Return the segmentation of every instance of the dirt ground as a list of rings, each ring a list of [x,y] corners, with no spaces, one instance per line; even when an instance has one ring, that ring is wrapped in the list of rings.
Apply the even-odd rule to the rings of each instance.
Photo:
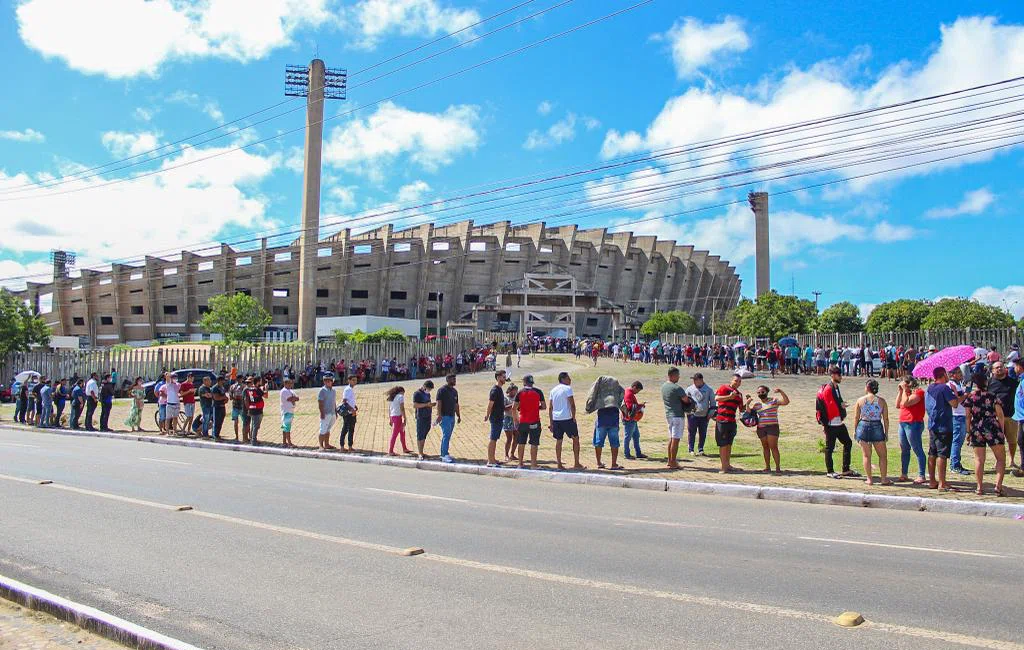
[[[666,469],[667,431],[660,392],[667,366],[600,359],[596,369],[588,359],[576,360],[572,355],[538,355],[524,358],[521,368],[511,366],[512,380],[521,387],[524,374],[533,373],[537,385],[547,396],[561,370],[571,372],[579,412],[583,464],[597,472],[592,437],[595,415],[582,413],[586,394],[597,376],[607,374],[615,377],[625,386],[638,379],[646,386],[638,397],[648,405],[640,426],[642,451],[650,457],[646,460],[627,460],[620,456],[626,474],[664,478],[853,491],[869,490],[885,494],[995,499],[995,495],[975,496],[973,476],[951,475],[951,482],[963,491],[942,494],[908,483],[889,487],[865,485],[863,479],[831,479],[824,476],[824,454],[818,445],[823,436],[814,416],[815,393],[825,379],[818,376],[779,376],[773,379],[760,372],[757,378],[744,380],[741,390],[754,395],[759,384],[782,388],[793,402],[780,410],[782,476],[764,474],[761,447],[752,429],[741,427],[733,448],[734,464],[745,471],[720,476],[712,425],[705,448],[707,458],[687,455],[685,438],[681,446],[681,470]],[[488,426],[483,420],[493,375],[489,372],[458,376],[462,422],[456,426],[450,452],[461,462],[485,462]],[[373,384],[357,387],[357,399],[360,410],[354,446],[363,453],[386,453],[391,432],[384,392],[392,384]],[[300,390],[292,437],[297,446],[316,447],[319,424],[315,389]],[[881,379],[881,396],[887,400],[892,411],[888,446],[889,476],[896,477],[901,472],[895,408],[896,382]],[[275,392],[269,397],[259,440],[271,445],[281,443],[279,398]],[[538,454],[545,468],[554,468],[554,440],[545,428]],[[1007,502],[1024,503],[1024,480],[1006,474]],[[843,384],[845,400],[852,404],[864,391],[864,378],[848,377]],[[130,405],[127,400],[117,400],[110,421],[115,430],[121,430]],[[713,389],[729,380],[730,372],[706,368],[700,369]],[[440,429],[432,428],[424,451],[433,457],[439,453]],[[155,405],[147,404],[143,414],[143,427],[153,432]],[[991,492],[995,464],[990,455],[987,463],[986,490]],[[854,443],[852,469],[862,473],[861,451]],[[415,450],[415,428],[409,408],[408,444]],[[973,449],[964,447],[964,466],[973,470]],[[10,421],[14,407],[7,405],[0,407],[0,420]],[[421,381],[404,382],[408,402]],[[683,367],[681,384],[688,385],[690,375],[698,369]],[[222,433],[228,439],[235,438],[229,419]],[[331,443],[337,445],[340,423],[332,431]],[[910,476],[916,476],[916,459],[911,459]],[[573,459],[567,442],[564,455],[569,463]],[[609,464],[610,449],[604,449],[604,463]],[[837,449],[835,461],[839,468],[842,454]],[[499,445],[499,460],[503,459],[503,450]],[[877,460],[873,470],[877,481]]]

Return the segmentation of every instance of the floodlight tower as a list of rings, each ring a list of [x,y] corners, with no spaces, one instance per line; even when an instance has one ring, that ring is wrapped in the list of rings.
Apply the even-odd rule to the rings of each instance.
[[[305,341],[315,341],[315,319],[316,273],[321,185],[321,164],[324,106],[326,99],[346,99],[347,71],[340,69],[326,69],[323,60],[313,59],[307,67],[291,65],[286,67],[285,96],[307,97],[302,218],[302,230],[300,241],[298,339]]]

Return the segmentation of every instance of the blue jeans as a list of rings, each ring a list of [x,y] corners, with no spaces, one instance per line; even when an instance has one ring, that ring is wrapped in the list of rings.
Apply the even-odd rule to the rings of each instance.
[[[213,427],[214,410],[212,404],[208,407],[204,402],[201,406],[203,420],[202,425],[202,435],[205,437],[209,435],[209,432]]]
[[[639,441],[640,432],[637,421],[623,420],[623,431],[625,436],[624,447],[627,458],[630,452],[630,442],[632,441],[635,451],[635,456],[641,456],[641,451]]]
[[[449,455],[449,445],[455,425],[455,416],[442,416],[441,418],[440,425],[442,432],[440,451],[441,456],[444,457]]]
[[[899,441],[901,449],[901,476],[907,476],[909,468],[911,449],[917,457],[919,468],[919,476],[924,479],[925,473],[926,459],[922,441],[924,422],[901,422],[899,429]]]
[[[961,416],[953,415],[953,437],[950,461],[950,467],[957,469],[961,468],[961,452],[966,436],[966,416]]]
[[[694,449],[695,442],[698,443],[697,451],[703,452],[706,440],[709,420],[709,415],[698,416],[691,413],[687,415],[688,437],[688,451],[692,453]]]
[[[14,417],[15,421],[23,423],[25,422],[25,416],[27,408],[27,400],[19,397],[15,399],[15,412]]]
[[[41,412],[41,416],[36,425],[42,428],[46,428],[49,427],[52,416],[52,404],[43,403]]]

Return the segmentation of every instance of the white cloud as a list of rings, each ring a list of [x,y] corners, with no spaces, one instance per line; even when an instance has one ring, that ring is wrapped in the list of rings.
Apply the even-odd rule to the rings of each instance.
[[[562,119],[553,124],[545,131],[534,130],[529,133],[523,145],[524,149],[531,150],[549,148],[557,146],[565,142],[570,142],[575,138],[577,118],[575,114],[570,112]]]
[[[681,21],[677,21],[667,33],[655,36],[656,40],[663,40],[669,42],[678,78],[683,79],[694,77],[701,69],[717,62],[715,58],[745,51],[750,48],[750,40],[744,29],[742,21],[734,17],[727,17],[720,23],[706,24],[695,18],[687,17]]]
[[[430,37],[466,28],[482,19],[475,9],[460,9],[444,6],[436,0],[361,0],[354,5],[342,11],[341,22],[344,28],[355,31],[358,38],[351,43],[354,48],[373,49],[385,37],[391,35]],[[465,38],[473,36],[470,30],[458,35]]]
[[[0,139],[4,139],[19,142],[30,142],[37,143],[45,141],[44,133],[28,128],[21,131],[13,130],[8,130],[0,131]]]
[[[402,186],[397,193],[397,201],[400,203],[410,203],[418,201],[427,193],[431,190],[430,185],[420,179],[415,182]]]
[[[871,231],[871,237],[879,241],[889,242],[910,240],[919,235],[918,231],[909,226],[894,225],[886,221],[881,221],[874,226]]]
[[[203,112],[207,114],[214,121],[222,124],[224,120],[224,116],[217,102],[212,100],[205,103],[203,107]]]
[[[116,178],[103,176],[75,180],[60,186],[37,191],[30,198],[0,202],[0,228],[4,233],[3,247],[28,254],[45,253],[53,249],[70,247],[78,254],[80,268],[113,258],[137,258],[141,252],[173,247],[178,244],[215,240],[225,227],[235,226],[256,232],[277,226],[266,214],[268,201],[258,192],[256,185],[269,176],[280,163],[280,154],[263,156],[244,151],[230,151],[225,148],[187,149],[161,162],[162,169],[225,152],[223,156],[156,175],[100,188],[95,187]],[[0,170],[0,189],[19,187],[27,183],[51,180],[53,175],[20,172],[11,174]]]
[[[862,321],[866,321],[870,314],[874,309],[878,303],[859,303],[858,306],[859,314]]]
[[[20,37],[25,44],[48,58],[59,58],[72,68],[88,74],[101,74],[115,78],[157,74],[161,65],[169,61],[213,57],[245,61],[262,58],[275,49],[291,44],[294,31],[305,26],[318,26],[329,19],[328,0],[209,0],[193,3],[170,0],[110,0],[98,3],[69,0],[26,0],[18,5],[16,12]]]
[[[11,259],[0,259],[0,286],[12,290],[23,290],[26,286],[26,279],[10,280],[5,280],[1,278],[23,278],[28,275],[27,281],[36,282],[47,282],[51,280],[53,267],[50,263],[43,261],[24,263]],[[0,250],[0,255],[4,254]]]
[[[1018,319],[1024,317],[1024,285],[1010,285],[1001,289],[990,286],[985,286],[978,289],[971,294],[970,298],[986,304],[997,306],[1008,310]]]
[[[551,113],[554,107],[553,103],[547,100],[542,100],[536,109],[539,115],[545,116]]]
[[[304,171],[304,148],[296,146],[290,148],[289,151],[284,160],[284,166],[288,169],[296,173],[302,174]]]
[[[1024,66],[1024,25],[1001,25],[992,17],[968,17],[940,27],[940,40],[923,63],[902,62],[889,66],[865,83],[864,77],[872,74],[866,63],[867,49],[859,48],[846,61],[825,60],[805,68],[791,67],[741,91],[691,87],[680,95],[670,98],[644,132],[608,130],[601,153],[605,158],[684,145],[857,110],[862,110],[1015,77]],[[921,166],[849,181],[854,191],[884,179],[919,174],[992,158],[993,152],[980,152],[964,158],[926,164]],[[730,159],[731,167],[776,163],[793,158],[793,153],[761,153],[745,161]],[[716,148],[714,154],[734,155],[739,150],[780,142],[781,135]],[[890,160],[830,172],[832,178],[885,170],[895,165]],[[841,144],[831,139],[800,150],[800,157],[834,153]],[[950,151],[930,155],[920,146],[918,151],[902,154],[900,165],[927,161]],[[971,113],[972,118],[986,118],[1004,110],[997,106]],[[932,127],[964,119],[958,115],[928,123]],[[951,110],[973,100],[966,98],[942,104]],[[870,120],[858,124],[871,127]],[[978,131],[976,140],[986,132]]]
[[[102,134],[101,142],[115,157],[120,158],[135,156],[154,149],[160,146],[159,134],[148,132],[133,133],[114,131],[109,131]]]
[[[331,187],[328,191],[328,196],[334,210],[340,211],[349,210],[356,205],[355,190],[356,186],[345,186],[338,185]]]
[[[155,114],[155,110],[139,107],[134,110],[133,115],[137,120],[147,122],[152,120]]]
[[[481,141],[479,107],[470,105],[454,105],[440,113],[416,112],[386,101],[380,105],[375,113],[363,119],[355,119],[332,130],[324,145],[323,158],[325,163],[369,176],[378,180],[383,177],[384,168],[401,156],[407,157],[408,161],[427,171],[435,171],[441,167],[452,163],[456,155],[477,149]]]
[[[979,215],[994,203],[997,197],[987,188],[981,188],[966,193],[960,203],[954,207],[932,208],[925,213],[926,218],[936,219],[949,218],[966,215]]]
[[[584,128],[588,131],[592,131],[597,129],[601,127],[601,122],[597,119],[588,115],[583,117]]]

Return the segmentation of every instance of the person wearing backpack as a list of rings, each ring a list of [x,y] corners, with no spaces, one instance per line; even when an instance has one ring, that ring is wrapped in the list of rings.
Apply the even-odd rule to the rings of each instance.
[[[829,367],[830,382],[822,386],[816,397],[816,417],[823,430],[826,442],[825,453],[826,475],[831,478],[856,477],[860,475],[851,470],[851,455],[853,442],[843,421],[848,413],[839,388],[843,376],[839,367],[834,365]],[[843,445],[842,460],[842,474],[834,471],[833,456],[837,441]]]

